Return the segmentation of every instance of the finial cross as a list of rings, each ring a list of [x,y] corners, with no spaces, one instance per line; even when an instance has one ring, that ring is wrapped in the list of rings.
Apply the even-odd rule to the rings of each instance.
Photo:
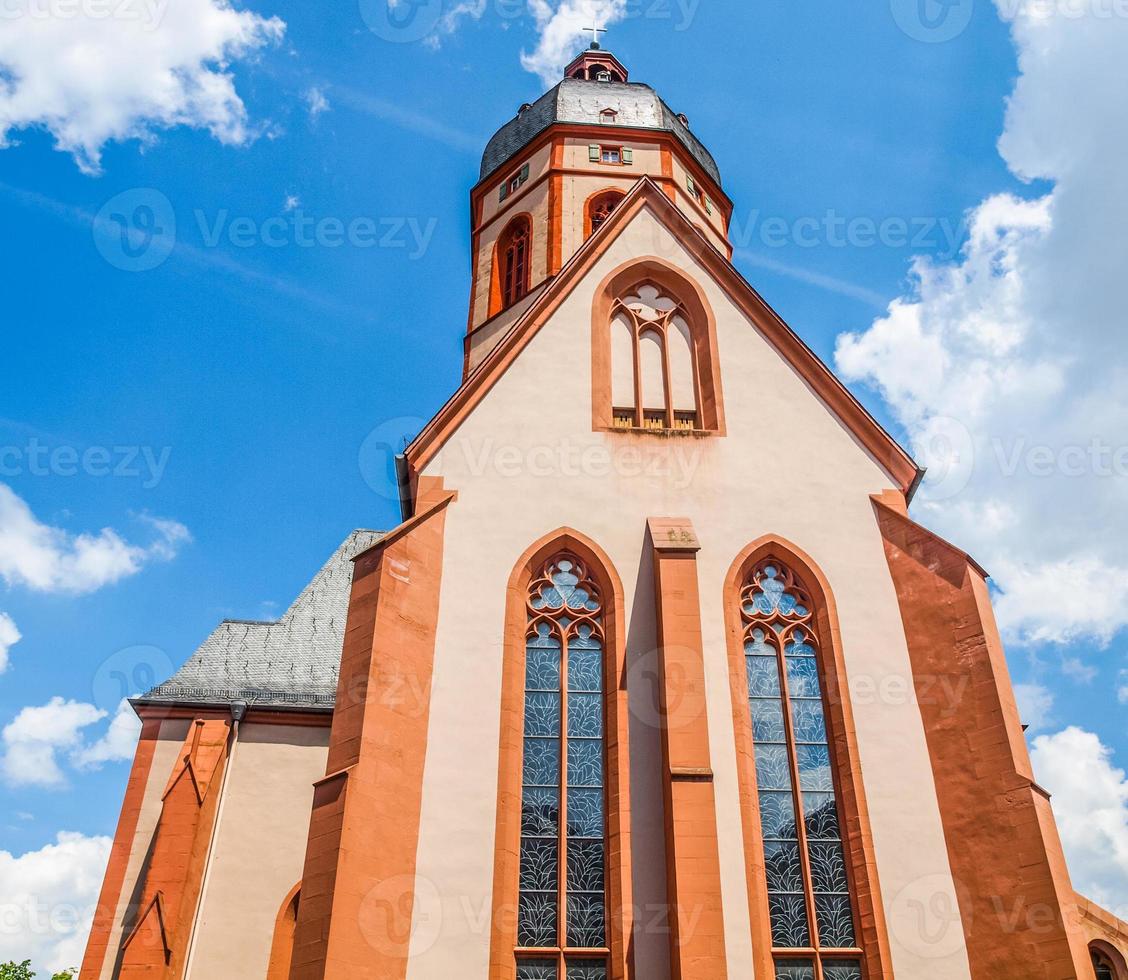
[[[588,28],[584,28],[584,31],[591,31],[593,36],[592,41],[592,48],[599,48],[599,39],[598,35],[602,33],[607,33],[607,28],[601,28],[596,25]]]

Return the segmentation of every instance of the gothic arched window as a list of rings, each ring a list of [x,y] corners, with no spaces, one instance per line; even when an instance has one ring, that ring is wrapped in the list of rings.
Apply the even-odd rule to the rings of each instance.
[[[1097,944],[1093,944],[1089,948],[1091,959],[1096,980],[1121,980],[1125,975],[1114,962],[1113,956],[1118,954],[1109,954]]]
[[[854,893],[843,840],[843,818],[835,758],[828,736],[827,715],[817,611],[808,590],[788,565],[772,556],[756,563],[741,583],[740,620],[761,829],[772,942],[777,977],[789,980],[862,980],[863,957],[854,906]]]
[[[604,682],[606,673],[603,599],[583,560],[569,552],[561,552],[545,562],[530,584],[526,604],[525,666],[517,952],[517,980],[607,980],[609,960],[607,901],[607,815],[605,781],[606,736]]]
[[[589,200],[587,207],[586,237],[591,237],[608,218],[615,208],[623,199],[625,195],[620,191],[607,191],[597,195]]]
[[[528,217],[520,216],[510,223],[499,238],[497,248],[498,275],[502,309],[507,308],[522,299],[529,292],[530,280],[531,227]]]
[[[613,303],[611,331],[611,382],[612,414],[616,428],[699,430],[702,426],[696,371],[697,355],[695,339],[687,312],[680,303],[655,284],[644,282]]]

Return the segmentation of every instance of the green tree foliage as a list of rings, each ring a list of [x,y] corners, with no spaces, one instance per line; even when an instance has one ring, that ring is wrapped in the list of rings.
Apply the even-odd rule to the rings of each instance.
[[[36,973],[30,969],[30,959],[18,964],[12,961],[0,965],[0,980],[34,980]],[[51,980],[74,980],[78,970],[70,969],[53,974]]]

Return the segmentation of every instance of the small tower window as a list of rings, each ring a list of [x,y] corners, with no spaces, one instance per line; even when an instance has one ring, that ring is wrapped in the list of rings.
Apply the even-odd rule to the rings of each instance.
[[[505,230],[499,240],[497,249],[502,307],[507,308],[522,299],[529,291],[531,229],[529,219],[523,216],[514,220]]]
[[[525,164],[519,171],[515,173],[501,186],[499,197],[500,201],[505,201],[510,195],[514,193],[528,180],[530,173],[530,164]]]
[[[600,116],[600,120],[602,124],[613,125],[617,122],[618,113],[615,109],[608,108],[601,111]]]
[[[614,210],[624,197],[623,193],[616,191],[609,191],[598,195],[589,201],[588,210],[587,232],[585,237],[589,237],[597,231],[606,221]]]
[[[589,162],[611,165],[628,165],[633,164],[633,149],[627,147],[593,144],[589,145]]]

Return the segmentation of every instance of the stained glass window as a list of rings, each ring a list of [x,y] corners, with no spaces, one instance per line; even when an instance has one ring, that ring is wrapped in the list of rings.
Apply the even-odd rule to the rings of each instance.
[[[757,564],[743,586],[741,600],[746,676],[766,870],[768,896],[777,980],[862,980],[861,959],[842,956],[857,951],[858,944],[826,718],[826,706],[820,671],[820,650],[812,601],[797,576],[784,564],[773,559]],[[786,955],[799,949],[814,955]]]
[[[559,554],[545,564],[529,588],[525,664],[523,775],[518,920],[517,980],[606,980],[607,964],[604,652],[603,610],[600,592],[582,560],[571,554]]]

